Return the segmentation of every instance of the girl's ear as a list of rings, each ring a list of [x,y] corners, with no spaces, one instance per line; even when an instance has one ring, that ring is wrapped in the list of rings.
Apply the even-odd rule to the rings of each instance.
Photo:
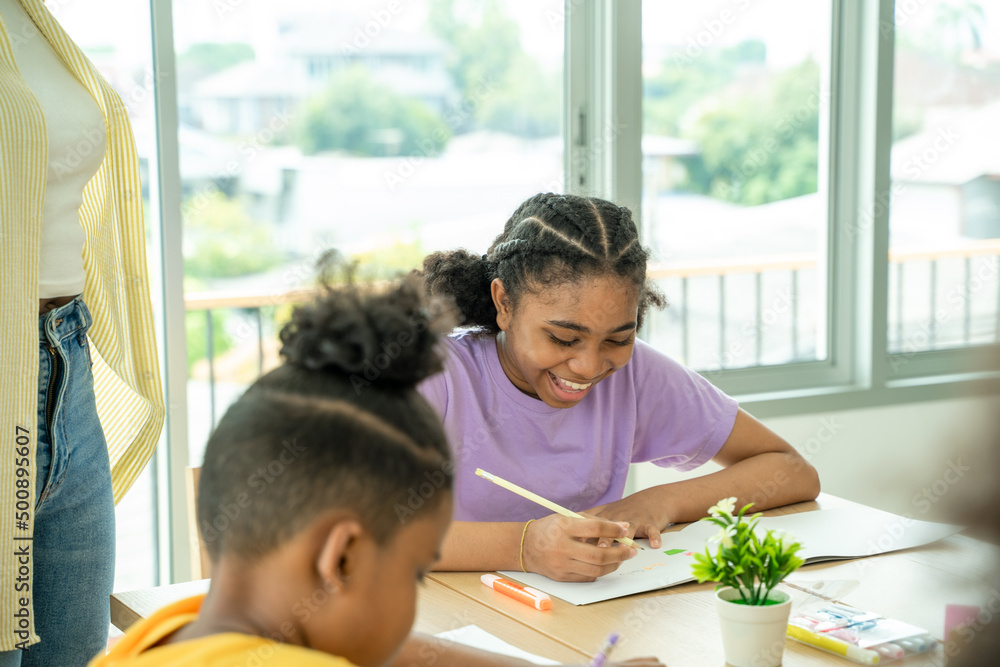
[[[504,284],[499,278],[495,278],[491,283],[491,294],[497,313],[497,324],[500,329],[506,331],[510,325],[512,318],[512,311],[510,306],[510,302]]]
[[[359,559],[358,553],[360,538],[364,532],[361,523],[354,519],[344,519],[336,521],[332,524],[322,544],[316,563],[317,570],[324,583],[334,590],[338,590],[345,584],[356,567]]]

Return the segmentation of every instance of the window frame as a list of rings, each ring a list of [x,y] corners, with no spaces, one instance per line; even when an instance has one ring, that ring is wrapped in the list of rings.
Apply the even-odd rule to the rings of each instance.
[[[152,32],[156,151],[157,159],[149,167],[150,209],[158,235],[154,242],[159,245],[163,275],[163,318],[162,341],[164,394],[166,399],[165,446],[158,447],[154,456],[157,515],[158,584],[190,581],[191,569],[187,499],[184,473],[188,460],[186,332],[186,314],[184,300],[184,270],[181,209],[182,198],[179,153],[176,65],[173,34],[173,0],[149,0]]]
[[[821,114],[820,131],[828,140],[820,148],[820,190],[827,202],[828,220],[825,262],[827,342],[827,360],[703,372],[706,377],[759,417],[831,411],[1000,392],[1000,344],[945,350],[890,354],[887,349],[889,242],[887,206],[876,205],[878,194],[889,192],[893,94],[894,34],[894,4],[892,0],[831,1],[831,45],[829,81],[821,82],[830,92]],[[641,75],[641,0],[566,0],[566,167],[568,191],[605,197],[629,205],[641,226]],[[609,136],[603,129],[619,128]]]
[[[828,359],[820,361],[707,372],[706,376],[758,417],[824,412],[1000,392],[1000,345],[890,355],[887,351],[888,281],[888,210],[874,204],[878,193],[889,192],[894,50],[893,20],[893,0],[832,0],[829,102],[821,115],[821,130],[829,139],[820,156],[820,189],[827,194],[828,227],[825,277]],[[605,197],[630,207],[641,226],[641,0],[565,0],[564,132],[566,191]],[[165,390],[168,404],[165,445],[156,453],[160,582],[189,580],[190,563],[184,470],[188,459],[186,393],[185,326],[177,103],[172,0],[151,0],[158,164],[150,166],[152,216],[159,218],[159,243],[163,269]],[[861,211],[881,212],[867,225],[857,224]]]

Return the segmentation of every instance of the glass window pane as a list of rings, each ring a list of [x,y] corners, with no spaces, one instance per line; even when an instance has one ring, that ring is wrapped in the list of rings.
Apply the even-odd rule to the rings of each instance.
[[[412,268],[431,250],[463,246],[482,253],[520,202],[538,191],[563,189],[561,132],[563,32],[562,18],[531,1],[425,0],[401,3],[244,0],[239,3],[207,3],[200,0],[174,0],[179,103],[189,375],[190,463],[199,466],[210,427],[254,378],[278,362],[277,331],[290,309],[282,295],[312,283],[315,260],[332,247],[361,260],[365,276],[379,278]]]
[[[830,4],[774,0],[750,4],[719,0],[696,3],[664,3],[651,0],[643,3],[643,222],[645,242],[653,247],[660,284],[672,305],[649,319],[648,340],[697,370],[712,370],[826,359],[827,353],[825,266],[827,224],[825,170],[821,162],[827,154],[825,134],[830,42]]]
[[[1000,1],[933,0],[921,3],[896,3],[896,19],[891,190],[877,205],[889,204],[890,248],[888,322],[888,350],[903,354],[992,343],[1000,339],[1000,172],[1000,125]]]
[[[47,2],[48,8],[123,99],[132,126],[141,163],[147,237],[147,259],[157,338],[163,340],[162,272],[158,246],[152,241],[159,236],[159,218],[149,207],[149,165],[156,163],[156,147],[154,130],[153,75],[149,3],[137,3],[126,0],[102,0],[97,7],[94,3]],[[116,567],[114,591],[122,591],[154,586],[158,583],[156,491],[152,465],[148,465],[129,492],[116,507]],[[117,16],[116,22],[108,22],[107,16]],[[122,30],[120,25],[129,25],[129,30]]]

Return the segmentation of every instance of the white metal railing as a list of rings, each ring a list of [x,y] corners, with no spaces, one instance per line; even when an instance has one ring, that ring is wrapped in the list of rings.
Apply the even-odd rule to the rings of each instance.
[[[656,281],[679,280],[678,294],[672,294],[672,309],[680,322],[680,359],[690,359],[692,339],[689,293],[690,282],[697,279],[716,280],[719,307],[714,315],[718,332],[724,332],[729,324],[727,292],[735,276],[750,276],[754,286],[754,311],[758,333],[762,330],[763,306],[763,279],[765,275],[786,273],[790,282],[790,339],[789,362],[798,359],[800,351],[799,309],[801,298],[799,293],[802,273],[818,271],[819,263],[815,254],[791,254],[775,256],[674,263],[668,265],[650,265],[648,275]],[[970,295],[988,278],[997,294],[996,306],[989,315],[993,318],[993,342],[1000,341],[1000,238],[980,241],[971,241],[957,247],[890,251],[890,270],[894,271],[896,298],[890,318],[894,325],[894,340],[889,341],[889,351],[901,351],[905,334],[904,297],[907,293],[906,273],[908,268],[918,265],[929,267],[930,284],[926,290],[930,314],[937,312],[939,267],[946,261],[964,262],[964,276],[954,290],[964,296],[959,307],[963,333],[958,340],[950,340],[949,345],[969,345],[972,339],[973,305]],[[205,316],[210,422],[215,423],[216,354],[213,348],[213,313],[222,310],[242,310],[254,322],[255,336],[244,335],[240,338],[256,337],[258,372],[265,372],[265,321],[262,310],[307,301],[318,292],[312,289],[300,289],[281,293],[193,292],[185,295],[185,307],[188,312],[203,312]],[[927,322],[926,349],[935,349],[937,342],[937,318],[931,316]],[[763,352],[762,335],[755,336],[754,364],[761,365]],[[720,368],[726,368],[725,335],[718,335]],[[978,271],[974,271],[972,264],[977,258],[984,262]],[[708,337],[698,332],[699,341]]]

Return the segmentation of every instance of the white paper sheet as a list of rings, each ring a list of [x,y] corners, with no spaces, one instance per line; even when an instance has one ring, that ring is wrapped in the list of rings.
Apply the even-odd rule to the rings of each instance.
[[[544,665],[557,665],[561,663],[529,653],[504,641],[474,625],[471,625],[440,633],[434,636],[475,648],[486,650],[512,657],[519,658],[535,664]]]
[[[787,532],[804,545],[799,554],[807,563],[872,555],[924,545],[951,535],[961,530],[960,526],[914,520],[872,508],[853,507],[813,511],[775,517],[764,517],[759,520],[757,531],[780,530]],[[698,520],[678,532],[664,534],[661,548],[653,551],[646,540],[638,540],[646,549],[611,573],[591,582],[579,583],[557,582],[541,575],[511,571],[500,573],[576,605],[581,605],[675,585],[695,580],[691,573],[692,553],[703,551],[720,529],[712,523]]]

